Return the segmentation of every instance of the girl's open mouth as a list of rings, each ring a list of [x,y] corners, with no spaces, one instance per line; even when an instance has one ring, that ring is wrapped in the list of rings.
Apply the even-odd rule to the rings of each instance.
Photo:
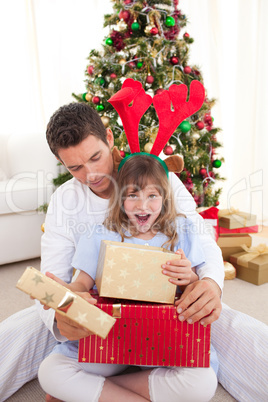
[[[135,216],[139,224],[143,224],[147,222],[150,216],[150,214],[136,214]]]

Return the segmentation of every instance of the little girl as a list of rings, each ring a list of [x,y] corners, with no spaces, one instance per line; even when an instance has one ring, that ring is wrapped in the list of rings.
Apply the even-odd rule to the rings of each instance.
[[[94,287],[94,283],[101,240],[123,241],[129,243],[163,247],[180,254],[181,258],[162,266],[164,275],[175,285],[184,286],[198,279],[198,267],[204,263],[204,257],[197,235],[193,229],[190,221],[182,216],[177,216],[167,174],[160,159],[150,155],[132,154],[122,162],[117,175],[117,185],[110,200],[108,216],[103,225],[97,225],[93,233],[84,235],[80,240],[73,259],[73,267],[81,271],[76,280],[67,286],[72,290],[78,292],[87,292]],[[167,401],[209,401],[214,395],[217,385],[216,371],[217,367],[217,359],[212,348],[210,368],[158,367],[142,367],[140,371],[134,373],[118,375],[128,367],[123,365],[84,363],[78,363],[78,341],[69,341],[56,346],[51,355],[44,360],[39,369],[39,380],[42,387],[46,392],[61,400],[78,402],[87,401],[151,401],[162,402]]]

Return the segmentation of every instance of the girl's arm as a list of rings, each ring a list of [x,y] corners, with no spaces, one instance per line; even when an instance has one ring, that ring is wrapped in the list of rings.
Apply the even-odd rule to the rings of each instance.
[[[78,276],[75,281],[69,284],[69,289],[75,292],[89,292],[89,290],[93,288],[94,284],[94,280],[92,279],[90,275],[83,271],[80,271]]]
[[[83,271],[80,271],[78,276],[75,281],[69,284],[66,283],[59,278],[57,277],[53,274],[49,272],[46,272],[46,276],[47,276],[59,283],[70,290],[78,294],[86,300],[92,304],[96,304],[96,299],[95,299],[89,294],[89,290],[93,288],[94,284],[94,280],[92,279],[90,275],[89,275]],[[48,310],[50,308],[47,306],[43,306],[44,310]]]

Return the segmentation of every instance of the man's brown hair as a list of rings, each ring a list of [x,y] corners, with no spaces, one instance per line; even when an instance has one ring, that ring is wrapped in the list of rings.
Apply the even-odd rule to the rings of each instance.
[[[59,108],[51,117],[47,126],[46,135],[48,144],[53,154],[58,157],[58,152],[61,148],[65,149],[77,145],[90,135],[92,135],[98,138],[108,145],[105,126],[104,126],[98,113],[85,103],[70,103],[72,104],[65,105]]]

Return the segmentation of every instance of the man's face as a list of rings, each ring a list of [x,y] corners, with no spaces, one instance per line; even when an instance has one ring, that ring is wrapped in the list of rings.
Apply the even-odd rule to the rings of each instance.
[[[113,169],[113,162],[111,150],[113,146],[113,135],[111,130],[107,128],[107,136],[108,146],[98,138],[92,135],[90,135],[79,144],[75,146],[72,146],[66,149],[61,148],[58,153],[60,159],[68,170],[77,180],[86,185],[97,195],[102,198],[109,198],[113,189],[112,181]]]

